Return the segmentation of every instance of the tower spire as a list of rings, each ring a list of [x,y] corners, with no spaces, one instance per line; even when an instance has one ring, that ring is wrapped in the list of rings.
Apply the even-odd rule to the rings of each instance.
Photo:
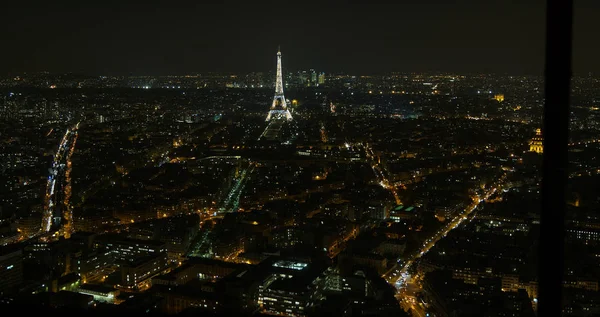
[[[278,46],[277,59],[277,69],[275,87],[275,93],[272,105],[268,115],[265,121],[270,121],[274,117],[283,117],[288,120],[292,120],[292,116],[287,107],[287,103],[284,94],[283,90],[282,67],[280,46]]]

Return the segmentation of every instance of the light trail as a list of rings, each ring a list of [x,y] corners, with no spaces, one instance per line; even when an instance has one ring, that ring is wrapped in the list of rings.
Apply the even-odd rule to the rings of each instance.
[[[74,230],[73,226],[73,222],[72,207],[70,204],[71,193],[71,179],[70,175],[72,170],[72,163],[71,159],[74,152],[78,135],[78,132],[75,130],[72,143],[66,159],[65,181],[63,206],[64,206],[63,216],[65,220],[63,227],[64,237],[69,240],[71,234]]]
[[[584,140],[576,142],[569,143],[568,146],[586,145],[596,143],[600,143],[600,139],[590,139],[588,140]]]
[[[64,211],[62,217],[67,221],[62,224],[69,223],[65,231],[65,236],[69,237],[72,230],[72,215],[69,204],[71,195],[71,160],[75,147],[79,123],[72,128],[67,129],[60,142],[57,151],[54,156],[47,182],[46,191],[44,198],[44,204],[41,228],[42,233],[49,233],[52,228],[53,219],[60,217],[53,214],[61,203]],[[58,185],[61,170],[64,171],[64,180],[62,186]],[[57,196],[59,193],[64,194],[63,200],[59,202]],[[57,184],[60,188],[57,193]]]
[[[492,187],[482,196],[477,195],[472,197],[473,201],[465,210],[442,228],[430,238],[426,240],[422,247],[415,253],[409,256],[399,269],[397,267],[398,263],[389,271],[383,275],[384,279],[389,283],[395,286],[398,292],[397,297],[401,304],[409,301],[408,295],[401,291],[407,285],[410,278],[408,271],[415,261],[430,250],[438,241],[447,235],[447,233],[461,225],[477,208],[481,203],[488,200],[491,196],[500,191],[501,185],[506,178],[506,173],[498,179],[497,185]],[[421,316],[422,308],[418,306],[409,306],[414,313]]]
[[[390,182],[386,176],[378,160],[375,160],[375,156],[371,148],[370,148],[367,143],[364,147],[366,157],[376,177],[379,181],[379,185],[386,189],[390,191],[394,197],[395,203],[400,206],[402,203],[400,198],[395,187]]]
[[[492,195],[497,192],[497,187],[493,187],[482,198],[478,196],[473,197],[473,203],[466,208],[463,212],[456,217],[425,242],[419,251],[408,259],[399,271],[398,278],[404,273],[407,273],[408,269],[412,263],[426,253],[442,238],[447,235],[447,233],[461,225],[468,217],[480,204],[480,203],[485,201]],[[389,271],[386,277],[389,278]]]
[[[240,197],[245,185],[247,179],[247,175],[251,174],[254,170],[255,166],[253,165],[247,168],[246,168],[241,172],[240,176],[226,197],[218,211],[219,213],[226,212],[235,212],[238,210]]]
[[[211,230],[206,229],[204,232],[200,233],[202,235],[201,236],[198,242],[195,246],[191,251],[188,256],[195,257],[203,257],[208,258],[212,257],[211,242]]]

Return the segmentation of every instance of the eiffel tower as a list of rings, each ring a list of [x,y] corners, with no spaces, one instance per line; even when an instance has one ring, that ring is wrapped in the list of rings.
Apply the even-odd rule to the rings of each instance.
[[[272,105],[267,116],[266,121],[276,118],[283,118],[288,121],[292,121],[292,116],[288,108],[286,100],[284,96],[283,87],[282,73],[281,58],[281,52],[278,48],[277,59],[277,70],[276,81],[275,94],[273,100]]]

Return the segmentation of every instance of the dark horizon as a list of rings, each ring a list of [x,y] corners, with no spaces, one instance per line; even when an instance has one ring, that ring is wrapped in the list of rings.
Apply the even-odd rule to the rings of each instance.
[[[98,75],[168,75],[222,72],[241,73],[274,71],[277,47],[281,45],[284,70],[313,69],[317,71],[363,75],[397,72],[486,73],[502,73],[518,75],[543,75],[545,32],[545,3],[541,1],[510,3],[503,1],[462,1],[456,4],[443,1],[429,0],[405,4],[340,2],[291,4],[286,3],[277,8],[274,3],[252,4],[234,1],[223,4],[173,3],[166,4],[133,2],[117,4],[34,4],[26,2],[5,4],[0,21],[5,32],[1,57],[5,62],[0,67],[0,75],[46,72],[57,73],[80,73]],[[596,58],[600,53],[595,33],[600,27],[595,17],[600,13],[600,2],[588,0],[576,2],[574,21],[574,74],[600,73],[600,62]]]
[[[76,72],[50,72],[46,71],[13,73],[6,74],[7,77],[16,76],[21,76],[26,77],[32,75],[64,76],[87,77],[157,77],[173,77],[200,76],[212,74],[219,75],[246,75],[256,73],[271,74],[275,77],[275,70],[273,66],[273,69],[238,72],[234,71],[207,71],[191,73],[167,73],[163,74],[141,73],[116,74]],[[324,72],[326,76],[358,76],[362,77],[377,76],[403,75],[430,76],[445,75],[468,76],[494,76],[507,77],[511,76],[520,77],[536,77],[543,78],[543,74],[507,73],[509,72],[475,72],[443,71],[411,71],[403,72],[399,71],[362,73],[355,73],[341,71],[337,72]],[[595,78],[600,77],[600,73],[574,73],[573,77],[578,78],[591,77]],[[307,71],[310,69],[298,69],[288,70],[284,69],[282,73],[294,73],[305,70]],[[318,74],[323,70],[315,69]]]

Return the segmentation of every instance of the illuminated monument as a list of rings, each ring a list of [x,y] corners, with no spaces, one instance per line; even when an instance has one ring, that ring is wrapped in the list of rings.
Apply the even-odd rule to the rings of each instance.
[[[529,144],[530,146],[530,150],[531,152],[535,152],[539,154],[543,154],[543,139],[541,129],[537,128],[539,129],[536,129],[536,136],[532,138]]]
[[[289,103],[285,98],[283,90],[283,83],[281,55],[281,51],[278,49],[277,58],[277,71],[276,78],[275,93],[271,107],[266,118],[267,126],[259,138],[260,140],[280,142],[282,144],[288,144],[294,139],[297,134],[295,131],[296,126],[288,107]],[[297,101],[293,100],[292,105],[297,105]]]
[[[280,49],[278,49],[277,58],[277,67],[276,82],[275,93],[271,108],[265,121],[269,121],[274,118],[284,118],[289,121],[293,119],[288,109],[286,100],[284,96],[282,75],[281,54]]]

